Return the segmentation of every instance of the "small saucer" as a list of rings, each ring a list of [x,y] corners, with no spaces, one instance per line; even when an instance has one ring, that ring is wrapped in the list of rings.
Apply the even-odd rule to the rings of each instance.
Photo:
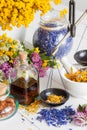
[[[69,93],[62,89],[54,88],[49,88],[44,90],[39,94],[41,95],[39,95],[41,100],[47,105],[52,106],[59,106],[63,104],[67,101],[69,97]],[[63,97],[63,101],[62,99],[60,103],[55,103],[51,102],[53,103],[47,101],[47,97],[52,94],[58,96],[62,96]]]

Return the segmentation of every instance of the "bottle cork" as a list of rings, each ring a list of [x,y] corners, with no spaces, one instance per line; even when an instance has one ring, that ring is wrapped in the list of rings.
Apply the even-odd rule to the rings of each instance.
[[[19,52],[19,56],[22,64],[26,64],[25,63],[27,60],[27,52]]]

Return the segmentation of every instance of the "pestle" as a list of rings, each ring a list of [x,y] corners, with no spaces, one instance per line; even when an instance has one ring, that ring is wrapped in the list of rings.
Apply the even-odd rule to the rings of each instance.
[[[67,73],[76,72],[77,70],[73,65],[68,62],[67,57],[62,57],[60,60],[60,61],[63,65],[63,66]]]

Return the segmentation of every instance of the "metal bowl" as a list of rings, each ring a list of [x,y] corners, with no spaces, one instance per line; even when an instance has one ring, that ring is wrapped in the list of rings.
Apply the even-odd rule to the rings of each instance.
[[[67,101],[69,97],[69,93],[62,89],[54,88],[49,88],[44,90],[39,94],[41,95],[39,95],[41,100],[47,105],[54,106],[59,106],[63,104]],[[59,103],[48,102],[47,99],[48,96],[51,95],[51,94],[59,96],[63,96],[63,100]]]
[[[87,66],[87,50],[81,50],[79,51],[74,54],[74,58],[77,62],[78,63],[81,65],[86,66]]]

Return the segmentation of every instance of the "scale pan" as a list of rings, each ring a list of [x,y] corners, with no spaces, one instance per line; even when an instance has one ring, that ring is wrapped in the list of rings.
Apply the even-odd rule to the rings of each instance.
[[[50,88],[43,90],[40,94],[40,98],[46,105],[51,106],[59,106],[63,104],[67,101],[69,97],[69,93],[62,89],[56,88]],[[63,96],[63,100],[59,103],[48,102],[47,99],[48,96],[52,94],[53,95],[59,96]]]
[[[78,63],[81,65],[86,66],[87,66],[87,50],[81,50],[79,51],[74,54],[74,58],[77,62]]]

